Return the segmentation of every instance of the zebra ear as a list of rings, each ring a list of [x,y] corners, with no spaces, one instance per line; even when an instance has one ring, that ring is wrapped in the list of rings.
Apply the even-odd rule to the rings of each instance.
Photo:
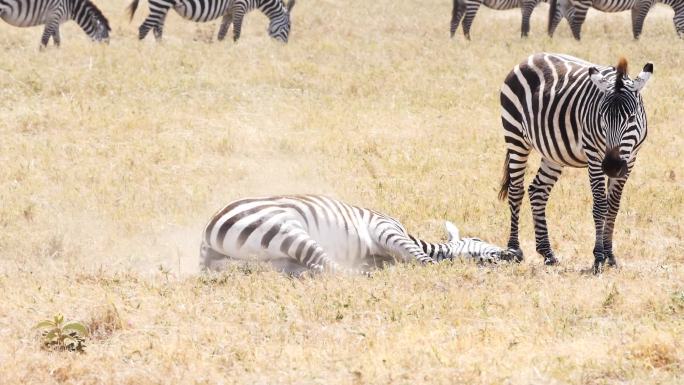
[[[289,0],[286,7],[288,12],[289,13],[290,13],[295,4],[295,0]]]
[[[600,90],[600,91],[604,93],[608,91],[608,82],[604,76],[594,67],[590,67],[588,72],[591,80]]]
[[[458,228],[452,223],[446,220],[445,225],[448,235],[448,242],[457,242],[460,240],[460,236]]]
[[[647,63],[644,67],[641,73],[634,79],[633,84],[634,91],[639,91],[644,88],[644,87],[650,78],[653,73],[653,63]]]

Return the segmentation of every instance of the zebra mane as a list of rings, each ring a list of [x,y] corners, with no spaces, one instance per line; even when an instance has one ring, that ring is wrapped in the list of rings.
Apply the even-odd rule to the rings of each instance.
[[[621,57],[618,62],[616,70],[615,91],[621,90],[624,86],[624,78],[627,76],[628,64],[627,60],[623,57]]]
[[[85,8],[91,13],[91,17],[98,21],[105,27],[108,32],[112,30],[111,29],[108,20],[100,10],[94,3],[89,0],[83,0],[85,4]]]

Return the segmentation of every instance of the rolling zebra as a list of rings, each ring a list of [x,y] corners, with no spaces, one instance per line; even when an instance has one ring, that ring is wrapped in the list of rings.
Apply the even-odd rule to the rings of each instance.
[[[586,17],[589,8],[594,8],[603,12],[619,12],[631,10],[632,16],[632,27],[634,39],[638,39],[643,30],[643,25],[646,17],[653,5],[658,2],[671,6],[675,12],[673,19],[676,31],[681,38],[684,38],[684,0],[551,0],[551,4],[549,16],[548,34],[552,36],[560,20],[558,16],[558,8],[571,15],[568,19],[571,20],[570,24],[571,30],[575,39],[580,40],[581,36],[581,29]]]
[[[470,28],[480,5],[484,5],[489,8],[497,10],[507,10],[517,8],[521,8],[522,16],[521,37],[526,37],[530,29],[530,21],[531,15],[536,6],[541,2],[545,2],[548,0],[453,0],[452,16],[450,29],[451,37],[453,37],[462,18],[463,20],[463,32],[466,39],[470,40]],[[564,15],[558,14],[559,20]]]
[[[169,9],[173,8],[182,18],[197,22],[207,22],[222,17],[222,21],[219,29],[218,40],[223,40],[231,24],[234,24],[233,40],[236,41],[240,38],[242,22],[245,14],[252,10],[257,9],[261,10],[270,20],[268,31],[270,37],[287,43],[291,25],[290,14],[296,0],[290,0],[287,5],[281,0],[149,0],[150,13],[139,28],[139,39],[143,40],[151,28],[155,37],[159,41],[162,37],[164,22]],[[131,21],[137,9],[139,0],[133,0],[128,9]]]
[[[423,263],[430,263],[463,255],[475,258],[481,261],[496,261],[508,255],[506,251],[475,238],[460,239],[458,230],[452,223],[446,223],[450,241],[443,244],[428,243],[411,236],[397,220],[378,212],[349,205],[334,199],[318,195],[299,195],[240,199],[229,204],[215,214],[205,228],[200,253],[200,267],[204,270],[219,270],[222,262],[253,260],[268,262],[281,271],[294,274],[309,270],[317,272],[340,272],[350,274],[368,274],[368,268],[379,266],[398,260],[404,262],[413,260]]]
[[[508,249],[522,259],[518,236],[519,211],[524,192],[523,179],[528,156],[534,148],[542,155],[541,166],[529,188],[529,193],[535,229],[536,250],[543,256],[546,264],[557,263],[549,242],[545,214],[545,209],[550,192],[564,167],[588,167],[593,200],[593,217],[595,225],[594,270],[599,273],[605,263],[616,265],[612,247],[613,230],[623,188],[635,163],[637,154],[647,135],[647,120],[640,92],[653,73],[653,65],[649,62],[634,81],[627,76],[627,62],[623,57],[616,68],[598,66],[574,57],[557,54],[542,53],[531,56],[515,67],[506,78],[500,92],[502,122],[507,151],[499,199],[508,197],[511,219]],[[606,195],[606,176],[608,176]]]
[[[110,29],[108,21],[99,9],[90,0],[0,0],[0,18],[11,25],[19,27],[27,27],[41,25],[45,25],[41,40],[41,49],[47,45],[51,36],[55,46],[60,46],[59,26],[66,21],[75,20],[88,36],[93,40],[108,42]]]

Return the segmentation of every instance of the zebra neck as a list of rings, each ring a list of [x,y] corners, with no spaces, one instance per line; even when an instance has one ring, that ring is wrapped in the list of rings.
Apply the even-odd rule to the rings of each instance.
[[[260,9],[269,19],[272,23],[275,20],[282,19],[285,17],[286,13],[284,6],[280,2],[280,6],[274,7],[270,7],[268,2],[265,2]]]

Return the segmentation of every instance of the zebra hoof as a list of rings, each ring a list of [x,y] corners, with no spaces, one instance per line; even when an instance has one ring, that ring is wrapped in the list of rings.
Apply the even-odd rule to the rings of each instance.
[[[613,268],[617,268],[618,266],[616,260],[617,259],[613,256],[606,258],[606,265]]]
[[[508,249],[502,252],[501,259],[501,260],[506,261],[520,263],[524,258],[524,256],[522,250],[518,248],[514,249]]]
[[[558,260],[558,259],[553,256],[548,256],[550,257],[544,257],[544,265],[549,266],[557,265],[559,261]]]

